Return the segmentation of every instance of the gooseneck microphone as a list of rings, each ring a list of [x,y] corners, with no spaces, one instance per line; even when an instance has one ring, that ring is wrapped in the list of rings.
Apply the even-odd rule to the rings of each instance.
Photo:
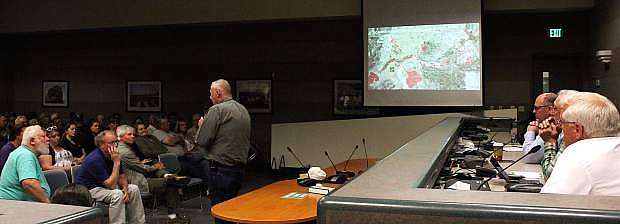
[[[536,145],[538,146],[533,147],[527,154],[523,155],[519,158],[507,166],[503,168],[499,171],[496,173],[501,173],[503,172],[521,160],[527,156],[531,154],[535,153],[541,149],[542,148],[540,145]],[[477,190],[480,190],[484,184],[488,183],[492,178],[489,178],[484,181],[478,186]],[[508,181],[507,179],[506,181]]]
[[[349,177],[351,177],[355,176],[355,173],[351,171],[347,171],[348,164],[350,160],[355,152],[359,147],[359,145],[355,145],[355,147],[346,161],[345,164],[343,171],[337,173],[341,174],[345,174]]]
[[[292,154],[297,161],[298,161],[302,168],[307,168],[303,163],[296,155],[291,148],[287,146],[288,147],[286,147],[288,151]]]
[[[342,172],[338,171],[338,170],[334,164],[333,160],[330,157],[327,151],[324,151],[325,154],[331,163],[336,173],[335,175],[332,175],[328,177],[327,176],[324,182],[329,183],[341,184],[345,182],[347,180],[348,176],[348,175]]]
[[[369,163],[368,158],[365,141],[365,138],[362,138],[363,148],[364,146],[364,151],[366,162],[366,169],[370,168],[369,167]]]
[[[334,162],[332,160],[329,155],[327,151],[324,152],[324,153],[332,165],[335,171],[337,172],[338,170],[335,166]]]

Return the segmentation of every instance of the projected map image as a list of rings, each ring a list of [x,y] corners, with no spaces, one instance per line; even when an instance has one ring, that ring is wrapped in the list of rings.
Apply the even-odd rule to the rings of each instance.
[[[480,90],[481,75],[480,40],[480,28],[479,23],[468,23],[464,24],[452,24],[409,26],[368,28],[368,72],[367,82],[369,90],[395,90],[402,89],[425,90]]]

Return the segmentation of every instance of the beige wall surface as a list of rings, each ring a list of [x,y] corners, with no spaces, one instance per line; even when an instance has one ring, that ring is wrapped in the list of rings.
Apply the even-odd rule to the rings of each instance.
[[[366,138],[366,145],[369,158],[383,158],[409,141],[427,130],[446,117],[460,117],[469,115],[457,113],[445,113],[443,114],[419,115],[410,116],[360,119],[312,122],[279,124],[272,125],[271,144],[271,154],[278,162],[280,157],[284,155],[286,166],[293,167],[299,167],[299,163],[295,159],[287,150],[287,146],[291,148],[305,165],[309,164],[313,166],[326,167],[332,165],[323,153],[327,150],[334,163],[345,161],[355,146],[360,145],[352,158],[364,158],[364,149],[362,143],[362,138]]]

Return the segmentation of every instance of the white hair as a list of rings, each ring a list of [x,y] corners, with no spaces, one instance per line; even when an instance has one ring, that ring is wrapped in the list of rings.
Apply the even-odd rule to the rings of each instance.
[[[122,125],[116,128],[116,133],[117,137],[122,138],[120,137],[124,136],[127,132],[132,131],[133,133],[134,129],[134,128],[128,125]]]
[[[26,127],[23,133],[23,135],[21,145],[30,145],[31,140],[36,137],[39,131],[43,131],[43,129],[38,125],[32,125],[34,126],[30,126]]]
[[[575,95],[579,93],[579,91],[573,90],[568,90],[564,89],[566,90],[560,90],[557,95],[558,95],[554,104],[558,107],[563,107],[567,105]]]
[[[584,93],[578,95],[574,103],[572,101],[570,106],[566,109],[562,115],[563,120],[566,121],[579,122],[584,128],[585,133],[592,138],[617,136],[620,119],[620,116],[617,109],[613,103],[605,97],[596,93]]]

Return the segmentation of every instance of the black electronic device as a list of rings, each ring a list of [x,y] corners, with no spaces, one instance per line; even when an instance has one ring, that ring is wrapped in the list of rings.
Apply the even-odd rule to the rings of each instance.
[[[348,176],[348,177],[352,177],[355,176],[355,173],[351,171],[347,171],[347,167],[349,162],[351,158],[355,152],[359,147],[360,146],[356,145],[355,146],[353,150],[348,158],[345,163],[345,165],[343,171],[337,171],[337,174],[344,174]]]
[[[320,182],[320,181],[310,178],[298,178],[297,181],[298,184],[305,187],[315,186],[316,184]]]
[[[481,167],[482,168],[476,168],[476,176],[479,177],[494,177],[498,174],[497,173],[495,170]]]
[[[336,173],[337,174],[329,176],[322,182],[330,183],[341,184],[345,182],[348,178],[348,175],[343,173],[339,173],[339,171],[334,164],[327,151],[324,152],[324,153],[332,165]]]
[[[464,159],[461,165],[461,168],[468,169],[473,169],[482,167],[484,163],[484,158],[480,156],[474,155],[465,155]]]
[[[505,186],[507,192],[520,192],[535,193],[539,193],[544,185],[541,183],[536,183],[532,184],[528,183],[510,183]]]
[[[510,180],[509,176],[506,174],[505,170],[507,169],[521,160],[527,156],[536,152],[542,148],[540,147],[542,146],[538,145],[534,147],[528,152],[528,153],[522,156],[504,168],[500,168],[502,167],[498,164],[500,163],[492,157],[490,159],[491,162],[497,171],[500,176],[500,177],[503,176],[502,178],[505,178],[508,183]],[[488,178],[488,179],[484,181],[486,183],[492,179],[493,178]]]

